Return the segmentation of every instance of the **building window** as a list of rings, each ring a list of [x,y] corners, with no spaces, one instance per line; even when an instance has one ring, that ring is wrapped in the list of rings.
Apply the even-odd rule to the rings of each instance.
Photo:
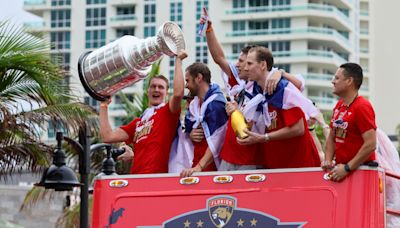
[[[290,18],[280,18],[278,19],[272,19],[272,27],[273,29],[278,28],[290,28],[291,24],[291,22]]]
[[[89,8],[91,9],[86,9],[86,26],[102,26],[106,25],[106,8]]]
[[[289,5],[291,4],[291,0],[272,0],[272,4],[273,6],[282,5]]]
[[[121,37],[125,35],[130,35],[134,36],[135,32],[135,28],[133,26],[132,28],[128,28],[116,29],[116,36],[117,38]]]
[[[275,42],[271,42],[269,46],[271,47],[271,51],[273,52],[278,51],[276,52],[286,51],[290,51],[290,42],[288,41],[277,41]]]
[[[69,10],[51,10],[51,26],[52,28],[59,27],[70,27],[71,20],[71,11]]]
[[[290,64],[276,64],[273,66],[279,69],[283,69],[287,72],[290,72]]]
[[[243,48],[247,45],[244,43],[235,43],[237,44],[233,44],[232,47],[232,53],[233,55],[237,55],[240,54],[242,48]]]
[[[56,126],[52,122],[48,122],[48,127],[47,131],[48,135],[48,138],[51,139],[55,137],[55,133],[57,132],[61,132],[65,135],[68,135],[68,132],[61,124],[57,123]]]
[[[232,25],[233,25],[233,26],[232,30],[235,31],[244,31],[246,28],[246,22],[244,21],[234,21]]]
[[[128,6],[124,7],[117,7],[117,12],[116,10],[117,15],[134,15],[135,13],[135,6]]]
[[[201,62],[205,64],[209,63],[208,62],[208,49],[207,45],[197,45],[196,48],[196,62]]]
[[[148,37],[155,36],[156,28],[155,26],[147,26],[145,27],[144,28],[144,37]]]
[[[67,5],[71,5],[71,0],[51,0],[51,6],[60,6]]]
[[[233,8],[245,8],[246,4],[246,0],[233,0],[232,2],[233,4]]]
[[[96,100],[91,97],[86,96],[85,98],[84,96],[84,102],[85,104],[90,106],[96,108],[99,106],[100,102]]]
[[[63,53],[59,52],[61,53],[52,53],[51,55],[52,61],[56,64],[60,65],[63,69],[68,71],[70,67],[70,54],[69,52]]]
[[[50,34],[52,46],[51,47],[52,50],[61,49],[70,49],[70,32],[51,32],[51,34]]]
[[[267,20],[263,21],[249,21],[248,24],[249,30],[257,30],[268,29],[269,25],[269,21]]]
[[[267,6],[269,5],[269,0],[249,0],[249,6],[252,7]]]
[[[170,21],[176,22],[180,27],[182,30],[182,2],[173,2],[171,3],[170,4]]]
[[[107,0],[86,0],[86,4],[88,5],[95,4],[106,4]]]
[[[147,23],[154,23],[156,20],[156,5],[154,4],[145,4],[144,9],[144,22]]]
[[[90,30],[86,31],[86,38],[85,47],[88,48],[98,48],[105,45],[106,39],[106,30],[104,29],[100,30]]]

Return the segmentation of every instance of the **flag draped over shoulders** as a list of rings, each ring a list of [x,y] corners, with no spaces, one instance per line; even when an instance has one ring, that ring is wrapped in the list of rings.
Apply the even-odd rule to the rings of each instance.
[[[189,134],[193,128],[202,127],[208,145],[213,155],[215,164],[218,166],[220,162],[219,159],[219,153],[222,147],[226,131],[227,117],[225,110],[225,105],[226,101],[218,85],[216,84],[211,84],[210,88],[205,97],[204,102],[200,104],[200,99],[196,96],[190,104],[185,117],[185,133],[183,133],[178,137],[175,148],[176,152],[172,151],[170,159],[170,170],[173,171],[178,172],[184,168],[190,168],[192,164],[194,148],[193,144],[189,137]],[[178,159],[186,159],[187,160],[178,162],[177,165],[171,162]]]

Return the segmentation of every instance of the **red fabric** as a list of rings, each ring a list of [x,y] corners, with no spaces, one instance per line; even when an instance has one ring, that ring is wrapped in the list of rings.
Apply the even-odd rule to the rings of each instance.
[[[278,109],[270,105],[269,106],[269,114],[271,117],[271,125],[267,130],[267,132],[273,132],[278,130],[287,126],[291,126],[296,123],[301,119],[302,119],[304,126],[304,134],[293,138],[271,141],[262,144],[264,159],[264,165],[268,168],[291,168],[312,167],[316,167],[320,166],[320,161],[317,149],[308,129],[304,114],[300,108],[296,107],[288,110]]]
[[[204,155],[208,147],[208,145],[206,139],[201,140],[203,141],[197,143],[195,142],[193,143],[194,147],[194,154],[193,163],[192,167],[195,167]],[[203,167],[202,171],[217,171],[217,169],[214,160],[206,167]]]
[[[137,118],[127,125],[121,127],[129,136],[128,144],[133,143],[134,153],[134,158],[131,170],[132,174],[168,173],[168,164],[171,145],[175,136],[179,121],[180,111],[174,114],[169,111],[169,104],[167,104],[154,112],[156,113],[146,122],[142,122],[140,118]]]
[[[333,111],[331,123],[331,127],[335,133],[335,148],[336,162],[344,164],[348,163],[358,152],[364,142],[362,136],[365,132],[372,129],[376,130],[375,115],[374,111],[369,101],[359,95],[348,107],[341,100],[337,103]],[[366,161],[370,161],[375,160],[375,152]],[[340,123],[333,123],[339,119],[341,119]]]
[[[229,76],[228,82],[231,87],[232,85],[232,87],[238,84],[238,83],[235,78],[232,72],[231,72]]]
[[[258,144],[248,145],[241,145],[237,143],[236,136],[232,128],[231,123],[231,119],[229,118],[225,139],[220,154],[220,158],[232,164],[241,165],[254,165],[258,164],[256,159],[256,155]]]

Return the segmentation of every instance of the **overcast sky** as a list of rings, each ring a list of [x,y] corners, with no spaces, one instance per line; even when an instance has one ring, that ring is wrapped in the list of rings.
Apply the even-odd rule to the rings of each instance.
[[[40,18],[27,12],[23,10],[23,0],[0,0],[0,20],[10,19],[12,21],[16,24],[23,24],[24,22],[35,21],[40,21]]]

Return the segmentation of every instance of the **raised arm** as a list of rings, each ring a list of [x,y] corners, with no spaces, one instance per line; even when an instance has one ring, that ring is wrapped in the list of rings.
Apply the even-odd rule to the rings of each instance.
[[[113,130],[109,122],[108,118],[108,105],[110,101],[108,100],[106,101],[101,102],[100,107],[99,115],[100,127],[100,136],[101,138],[104,143],[111,143],[122,142],[128,140],[129,137],[127,133],[123,130],[119,128],[117,128]]]
[[[184,82],[182,66],[182,60],[186,58],[187,54],[185,50],[181,50],[176,57],[175,64],[175,73],[173,81],[173,95],[170,100],[169,104],[169,108],[172,113],[176,113],[180,110],[181,102],[183,98],[184,94]]]
[[[207,11],[204,7],[203,10],[204,13],[201,17],[200,21],[203,23],[207,20],[208,20],[208,28],[206,32],[206,36],[208,48],[215,63],[220,66],[221,69],[229,76],[231,75],[231,71],[229,66],[229,62],[226,59],[222,47],[218,41],[212,26],[212,22],[209,17]]]
[[[272,73],[267,79],[266,82],[265,89],[268,95],[271,95],[275,90],[278,84],[280,79],[283,77],[287,79],[290,82],[297,88],[301,91],[304,89],[304,82],[298,78],[298,77],[283,70],[276,70],[276,68],[274,69]]]

